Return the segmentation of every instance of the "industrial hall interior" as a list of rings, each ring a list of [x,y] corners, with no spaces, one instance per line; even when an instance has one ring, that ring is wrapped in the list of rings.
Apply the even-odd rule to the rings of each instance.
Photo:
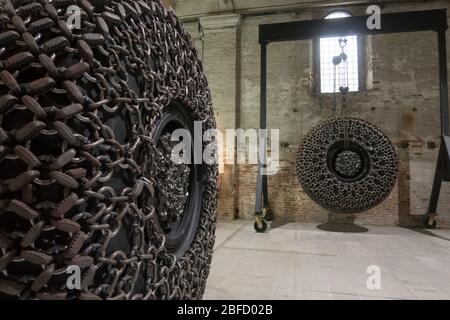
[[[251,163],[247,152],[245,161],[236,164],[238,156],[223,151],[219,168],[218,223],[214,258],[205,297],[211,299],[446,299],[450,298],[450,254],[450,209],[449,164],[447,68],[448,17],[444,14],[450,5],[448,1],[410,1],[268,0],[252,1],[230,0],[169,0],[165,3],[175,11],[193,40],[208,78],[218,128],[226,138],[224,144],[231,142],[230,133],[242,132],[242,145],[232,146],[237,150],[248,147],[254,130],[267,129],[264,146],[271,161],[266,164]],[[381,271],[381,288],[368,288],[366,281],[372,269]],[[276,172],[257,174],[276,162]],[[343,187],[342,182],[353,186]]]
[[[272,307],[270,300],[371,300],[450,300],[450,125],[449,116],[450,0],[0,0],[0,300],[175,300],[183,314],[217,309],[216,300],[256,300],[255,304],[234,304],[236,315],[257,313],[256,306]],[[206,300],[204,307],[190,308],[189,301]]]

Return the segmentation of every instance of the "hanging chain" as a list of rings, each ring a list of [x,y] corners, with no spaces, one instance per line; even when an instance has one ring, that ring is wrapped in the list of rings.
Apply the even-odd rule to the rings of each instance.
[[[334,71],[334,83],[333,88],[334,92],[334,112],[336,112],[336,104],[337,93],[338,91],[342,98],[342,103],[340,111],[340,117],[344,117],[344,111],[346,104],[346,97],[349,91],[348,58],[347,54],[345,53],[345,49],[347,45],[348,40],[345,38],[339,38],[338,42],[341,49],[341,53],[337,56],[333,57]],[[346,146],[346,149],[348,149],[349,133],[348,123],[346,122],[344,130],[344,142]],[[337,83],[337,79],[339,76],[339,89]],[[339,67],[339,72],[337,71]]]

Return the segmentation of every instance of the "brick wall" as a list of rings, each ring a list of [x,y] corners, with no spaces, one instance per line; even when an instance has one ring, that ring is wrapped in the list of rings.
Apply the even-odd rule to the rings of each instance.
[[[397,148],[400,161],[400,168],[398,184],[388,199],[378,207],[366,213],[343,217],[333,215],[313,203],[302,190],[295,174],[295,152],[306,133],[315,125],[334,116],[330,96],[314,93],[312,58],[313,50],[312,41],[297,41],[269,45],[268,58],[268,116],[269,128],[280,129],[281,155],[281,169],[278,174],[269,178],[270,204],[277,220],[285,221],[323,222],[349,219],[362,224],[417,226],[420,215],[426,213],[439,145],[439,94],[437,64],[437,42],[433,32],[381,35],[366,38],[369,70],[373,77],[371,89],[352,94],[347,100],[344,114],[363,118],[379,126],[393,141]],[[258,24],[312,19],[322,16],[327,11],[317,8],[304,8],[296,12],[262,15],[242,16],[236,41],[231,50],[220,50],[224,43],[218,36],[212,41],[203,40],[202,49],[208,74],[213,80],[211,86],[220,129],[226,127],[220,120],[225,116],[234,115],[243,129],[259,128],[259,58]],[[237,209],[239,217],[250,219],[254,213],[256,174],[256,166],[244,165],[238,167],[226,166],[222,178],[223,188],[220,197],[220,214],[229,217],[234,217]],[[382,12],[392,12],[444,8],[449,6],[447,1],[412,2],[385,6]],[[223,75],[222,59],[229,62],[236,71],[239,107],[237,112],[230,114],[230,108],[236,108],[236,92],[231,95],[225,90],[230,78]],[[440,226],[450,226],[450,185],[444,184],[438,211]],[[345,7],[357,14],[363,13],[364,7]],[[230,52],[234,52],[239,59],[229,59]],[[232,120],[226,119],[228,125]]]

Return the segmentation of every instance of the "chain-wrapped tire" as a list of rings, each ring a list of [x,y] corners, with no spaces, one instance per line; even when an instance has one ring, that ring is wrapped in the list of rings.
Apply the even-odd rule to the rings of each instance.
[[[157,0],[36,0],[0,0],[0,299],[202,299],[211,263],[216,219],[216,166],[203,164],[177,165],[167,160],[172,142],[168,140],[171,131],[178,129],[193,131],[194,121],[200,121],[203,130],[216,128],[207,81],[190,37],[172,11],[168,10]]]
[[[296,157],[296,170],[301,185],[308,196],[319,205],[333,212],[340,213],[360,213],[375,207],[385,200],[392,191],[396,183],[398,164],[395,148],[389,139],[382,131],[372,124],[358,118],[334,118],[312,129],[307,135],[301,145]]]

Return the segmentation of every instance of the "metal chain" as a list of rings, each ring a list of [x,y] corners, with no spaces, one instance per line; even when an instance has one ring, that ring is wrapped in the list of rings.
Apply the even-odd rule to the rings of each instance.
[[[177,142],[171,141],[171,134],[166,134],[159,139],[160,148],[156,150],[156,158],[154,162],[155,169],[152,176],[161,183],[157,183],[158,191],[158,197],[157,210],[164,229],[164,224],[174,223],[180,219],[184,213],[186,204],[189,197],[189,178],[192,171],[188,165],[183,163],[179,164],[174,164],[172,157],[172,151]],[[167,181],[171,183],[164,183]]]
[[[153,198],[158,183],[152,174],[156,145],[152,137],[157,121],[171,102],[179,101],[191,110],[195,120],[202,121],[205,130],[215,127],[210,95],[203,69],[191,40],[172,11],[165,9],[158,0],[101,0],[0,0],[0,296],[29,299],[200,299],[203,295],[214,243],[217,167],[206,166],[207,179],[198,231],[189,251],[180,259],[166,251],[164,234],[158,225]],[[67,290],[67,267],[78,265],[82,271],[82,290]],[[80,7],[81,28],[71,30],[65,23],[71,14],[66,11],[72,4]]]
[[[342,104],[340,110],[340,117],[344,117],[344,110],[346,106],[346,97],[349,90],[348,83],[349,78],[348,73],[348,57],[345,51],[347,44],[347,38],[339,38],[338,41],[341,49],[341,53],[337,56],[333,57],[334,71],[334,83],[333,88],[336,92],[337,87],[337,78],[339,75],[339,92],[342,98]],[[350,139],[348,129],[348,124],[346,120],[345,122],[344,139],[345,147],[348,151],[348,144]],[[345,78],[344,83],[341,83],[342,77],[342,73],[337,71],[342,65],[344,63],[344,76]],[[334,103],[333,105],[334,111],[336,114],[336,101],[337,93],[336,93],[334,95]],[[345,83],[346,87],[342,87]]]

